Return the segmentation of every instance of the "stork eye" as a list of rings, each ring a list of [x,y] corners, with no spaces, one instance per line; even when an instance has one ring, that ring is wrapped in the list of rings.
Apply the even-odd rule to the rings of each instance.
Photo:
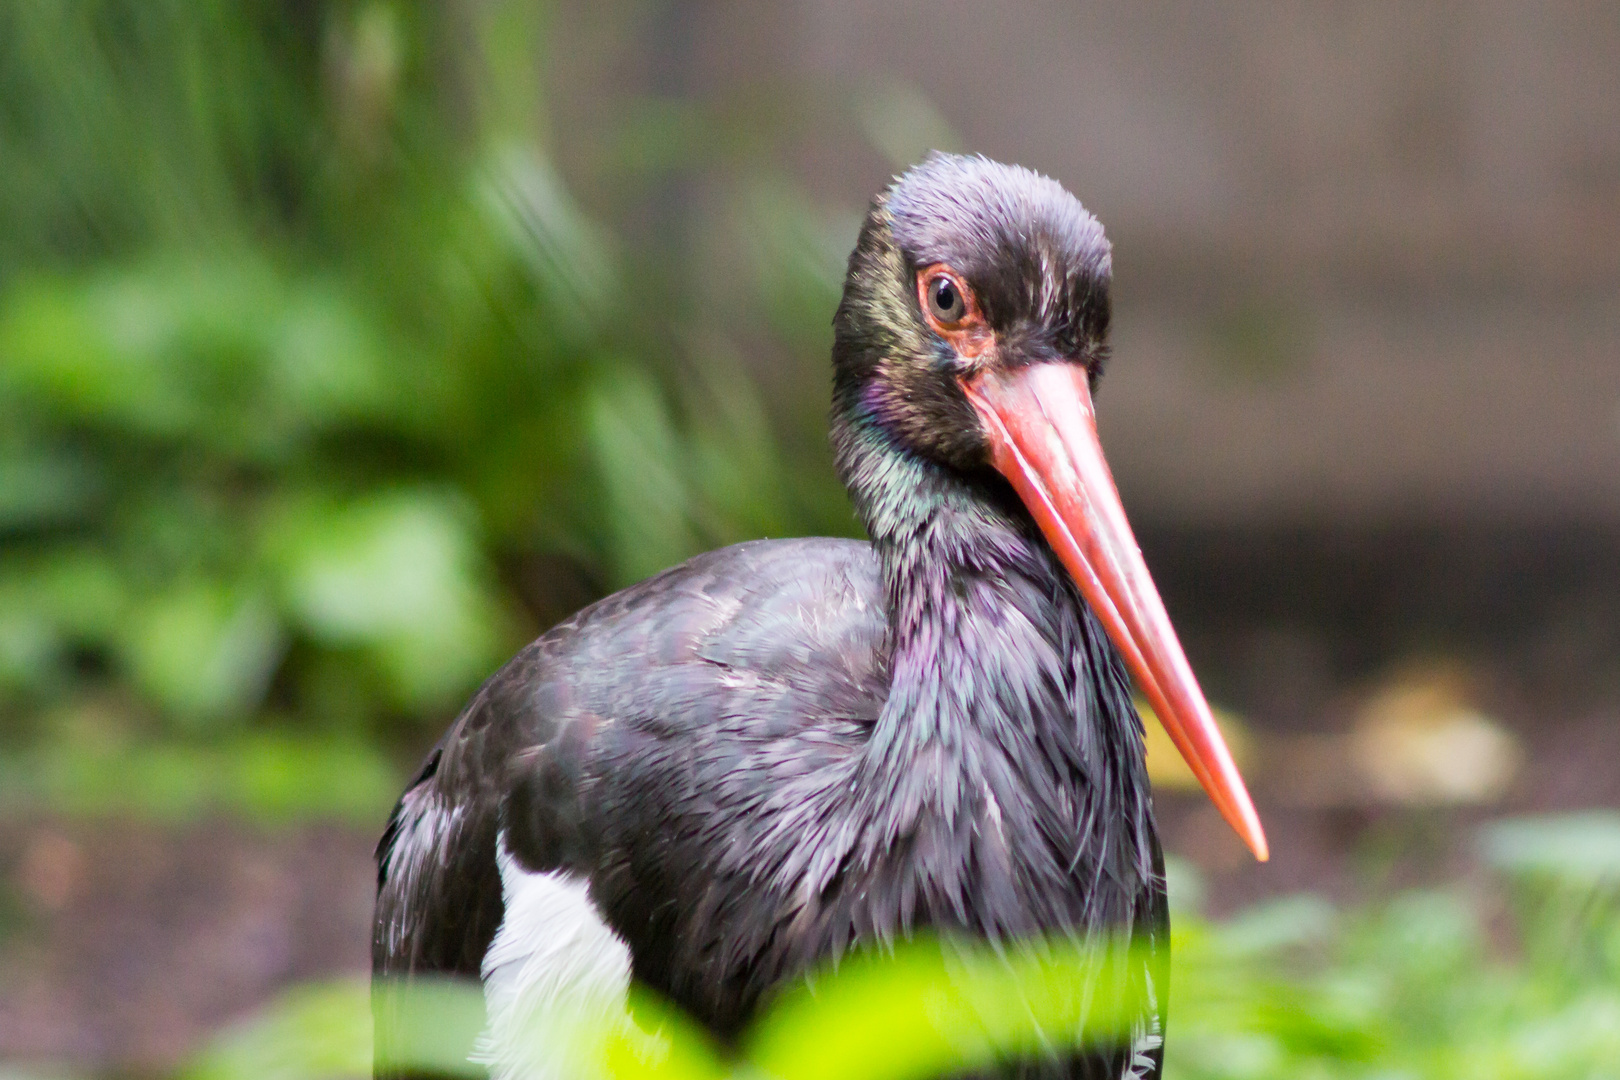
[[[936,276],[928,283],[927,294],[931,314],[940,322],[948,325],[958,322],[966,315],[967,309],[966,300],[959,285],[949,276],[941,274]]]

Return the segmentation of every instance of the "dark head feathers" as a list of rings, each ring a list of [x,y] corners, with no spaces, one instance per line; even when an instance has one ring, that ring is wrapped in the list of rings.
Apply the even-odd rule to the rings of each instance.
[[[886,204],[892,238],[912,270],[942,262],[962,273],[976,290],[991,326],[1007,331],[1018,321],[1041,326],[1067,339],[1072,347],[1100,341],[1106,336],[1112,249],[1099,222],[1055,180],[1018,166],[1000,164],[984,158],[935,153],[895,181],[887,193]]]
[[[962,367],[950,344],[931,330],[918,305],[917,273],[925,267],[945,263],[969,286],[996,341],[996,362],[1011,366],[1045,360],[1084,363],[1096,378],[1106,357],[1112,251],[1099,222],[1056,181],[1024,168],[973,157],[933,153],[874,199],[850,259],[843,299],[835,318],[834,439],[846,480],[855,437],[886,438],[925,457],[963,470],[984,464],[983,434],[954,376]]]

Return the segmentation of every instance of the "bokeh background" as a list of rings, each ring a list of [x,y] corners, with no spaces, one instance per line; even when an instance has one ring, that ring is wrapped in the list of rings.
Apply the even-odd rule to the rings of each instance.
[[[1105,445],[1145,552],[1204,684],[1223,711],[1273,839],[1274,861],[1257,868],[1159,749],[1154,765],[1181,920],[1174,1076],[1620,1076],[1620,8],[1612,3],[1074,3],[404,0],[88,0],[0,7],[0,1075],[125,1077],[271,1075],[263,1040],[365,974],[375,836],[407,772],[479,681],[522,643],[583,603],[706,548],[751,537],[859,532],[832,472],[825,432],[831,311],[865,200],[930,147],[980,152],[1055,175],[1100,216],[1116,245],[1115,360],[1098,398]]]

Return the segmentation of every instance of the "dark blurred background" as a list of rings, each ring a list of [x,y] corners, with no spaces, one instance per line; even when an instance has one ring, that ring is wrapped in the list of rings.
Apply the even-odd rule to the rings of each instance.
[[[1442,929],[1473,944],[1434,970],[1460,980],[1529,955],[1509,919],[1512,856],[1473,838],[1498,817],[1576,811],[1573,861],[1616,868],[1620,767],[1620,8],[1611,3],[955,3],[405,0],[93,0],[0,8],[0,1075],[225,1075],[211,1050],[291,987],[365,972],[374,838],[407,772],[479,681],[522,643],[583,603],[708,547],[759,536],[857,533],[825,441],[831,315],[865,200],[930,148],[976,151],[1056,176],[1102,219],[1115,244],[1115,359],[1098,398],[1104,442],[1146,555],[1201,678],[1225,715],[1273,838],[1273,863],[1257,868],[1157,747],[1161,819],[1195,917],[1328,940],[1314,970],[1369,960],[1310,914],[1465,895]],[[1371,1062],[1405,1042],[1388,1032],[1312,1054]],[[1580,984],[1580,1007],[1620,1023],[1620,998]],[[1295,1044],[1234,1075],[1293,1075]],[[1182,1076],[1222,1074],[1230,1048],[1176,1064]],[[1620,929],[1599,950],[1620,972]]]

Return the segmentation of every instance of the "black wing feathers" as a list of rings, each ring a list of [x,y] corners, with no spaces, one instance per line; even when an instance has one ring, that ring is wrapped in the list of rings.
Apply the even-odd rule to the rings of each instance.
[[[748,543],[704,555],[585,609],[526,648],[479,690],[396,808],[380,847],[375,967],[379,975],[436,972],[474,976],[502,915],[495,851],[499,829],[516,859],[530,871],[564,870],[588,878],[592,900],[631,950],[634,976],[679,1003],[723,1038],[738,1032],[773,986],[858,941],[884,941],[931,923],[997,936],[1098,924],[1157,926],[1158,885],[1147,867],[1111,862],[1149,847],[1112,843],[1107,830],[1151,829],[1151,817],[1114,819],[1115,801],[1085,794],[1099,783],[1133,798],[1132,784],[1099,765],[1112,751],[1087,742],[1094,718],[1129,708],[1128,686],[1116,655],[1077,622],[1032,645],[1027,625],[1051,611],[1052,597],[985,580],[1005,615],[1009,642],[967,640],[942,694],[1015,694],[998,707],[1014,722],[985,745],[963,744],[960,757],[920,755],[882,782],[907,794],[889,821],[871,821],[872,796],[853,797],[870,767],[872,733],[891,690],[890,630],[877,557],[869,545],[832,539]],[[1105,1061],[1116,1077],[1126,1058],[1108,1052],[1061,1065],[1055,1075],[1088,1076]],[[1069,727],[1035,722],[1044,714],[1076,717]]]

